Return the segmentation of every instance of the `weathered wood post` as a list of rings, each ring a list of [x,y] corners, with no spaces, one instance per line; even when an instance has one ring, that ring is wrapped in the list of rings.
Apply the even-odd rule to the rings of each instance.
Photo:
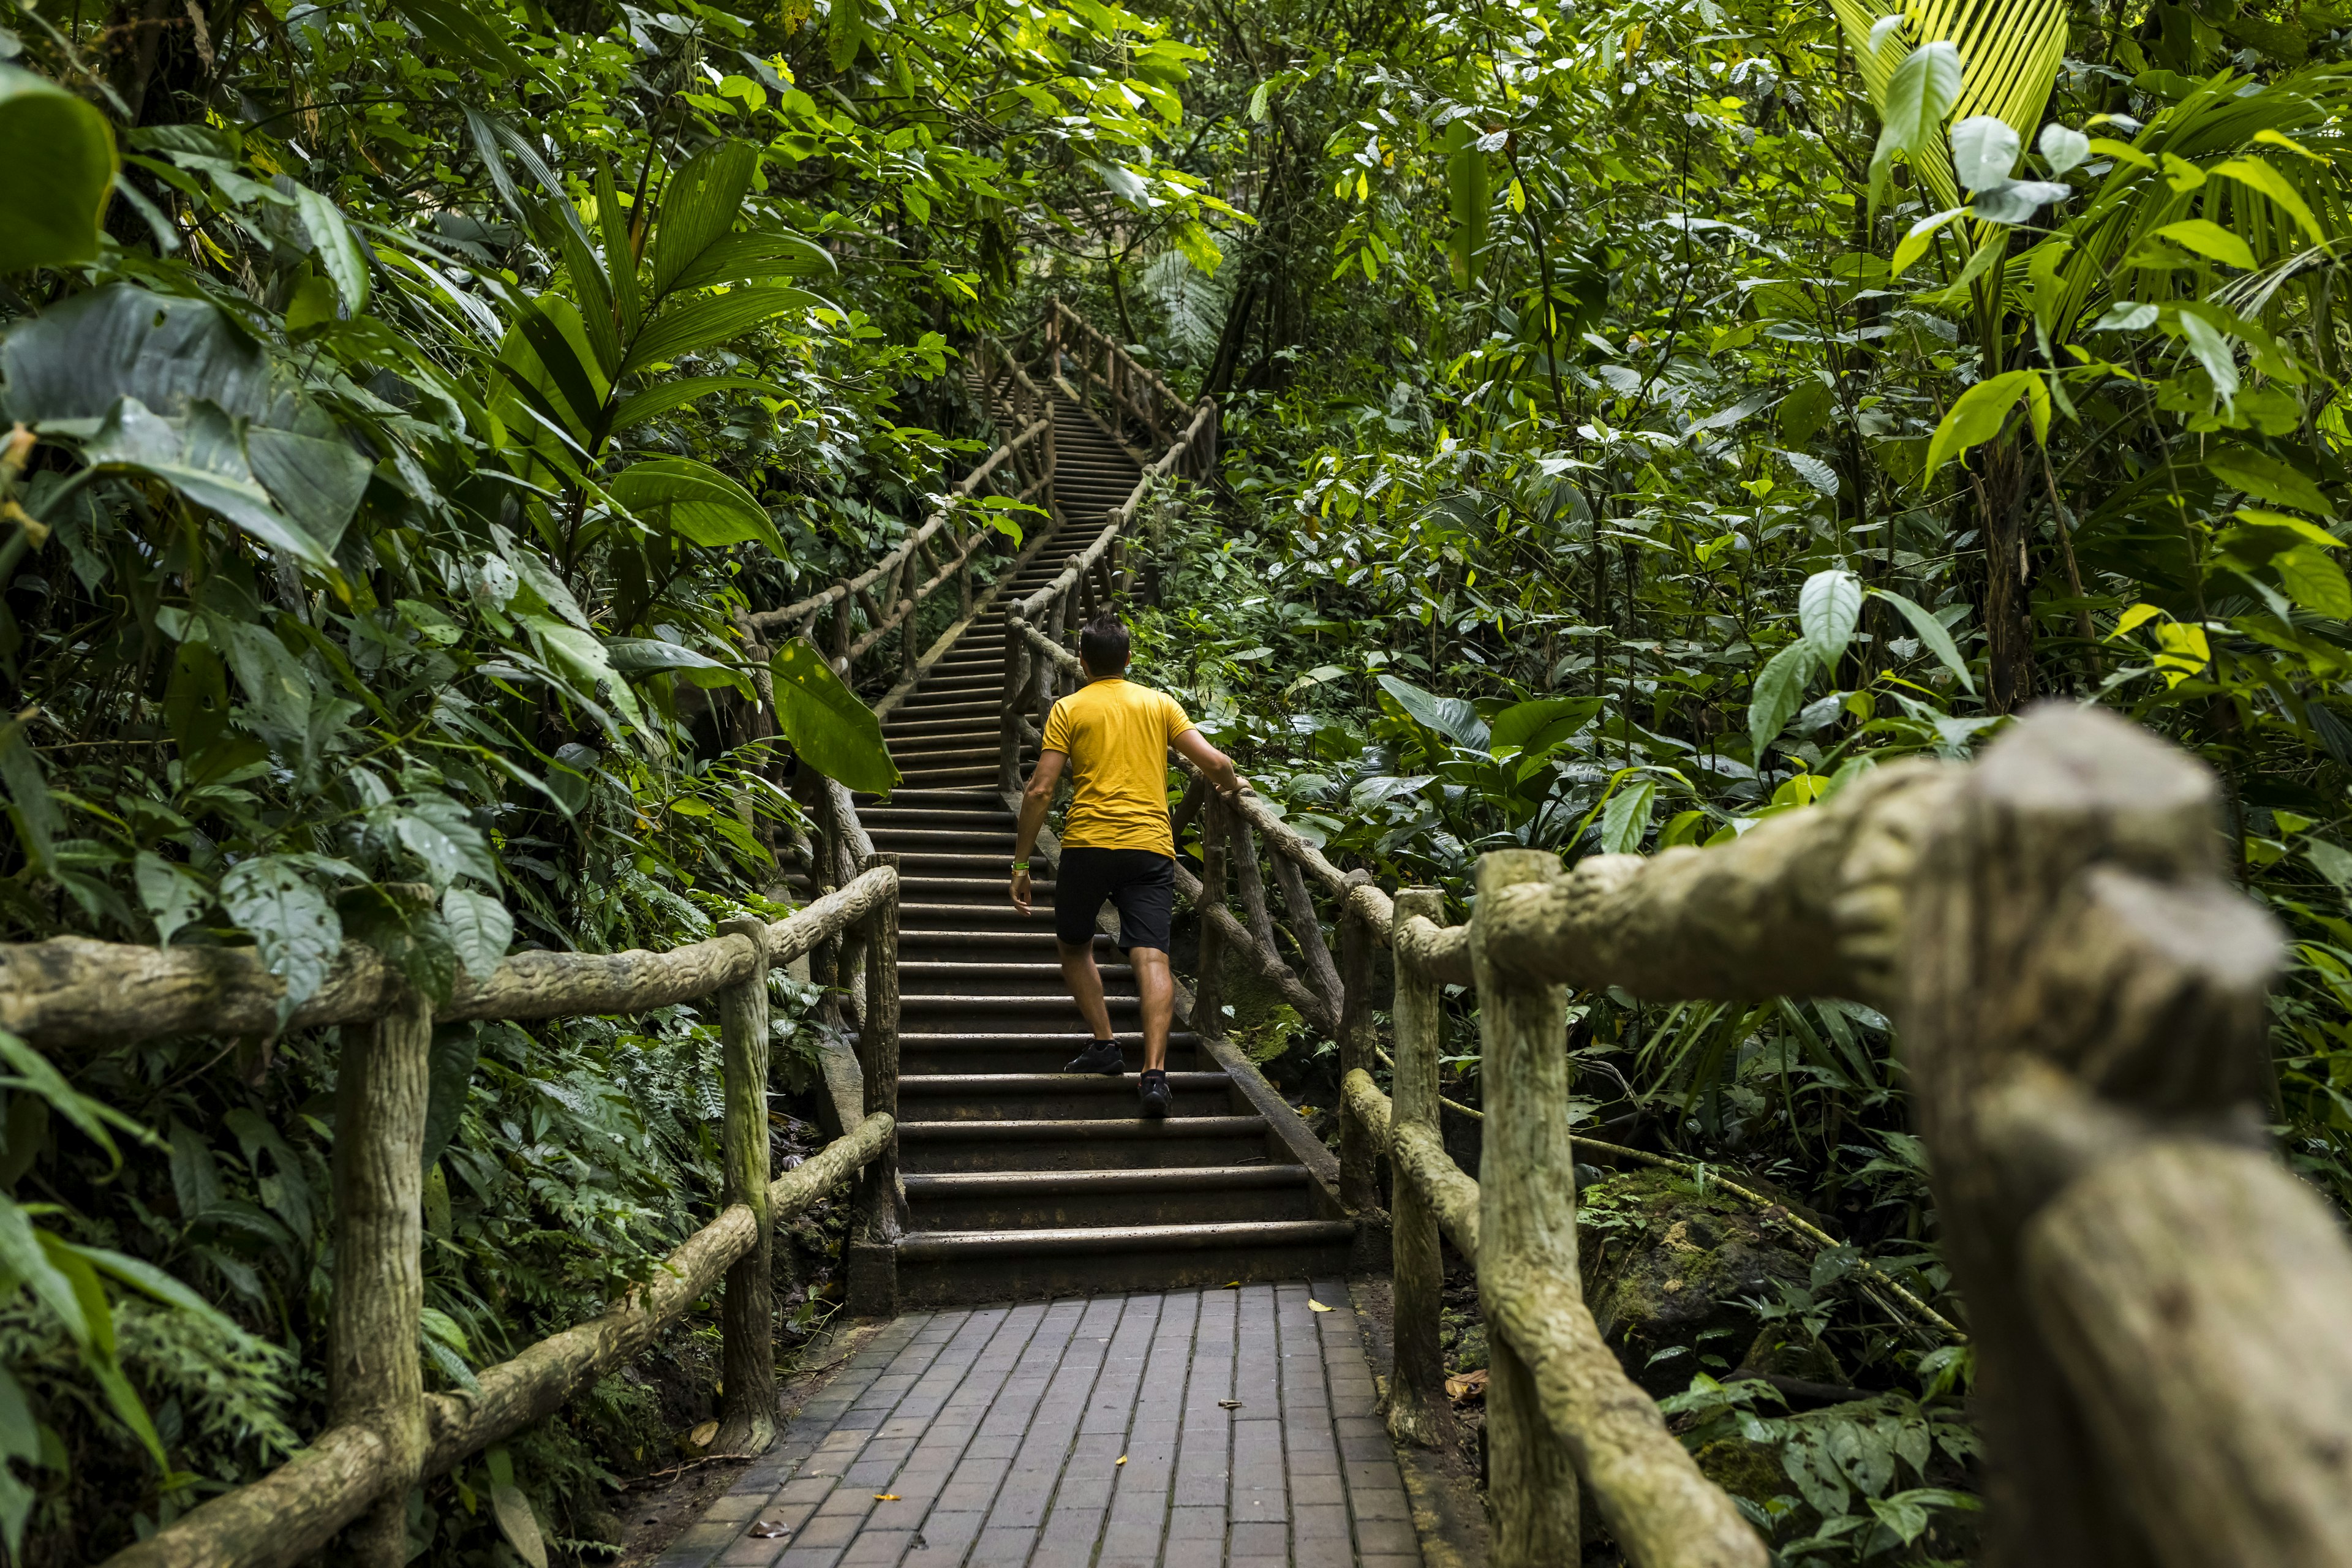
[[[1045,402],[1044,414],[1048,424],[1043,437],[1045,488],[1043,493],[1044,505],[1050,517],[1055,508],[1055,480],[1057,456],[1056,437],[1057,419],[1055,405],[1048,399]]]
[[[1240,893],[1245,928],[1286,975],[1292,972],[1282,958],[1265,896],[1263,873],[1251,825],[1234,810],[1231,814],[1230,843],[1235,884]]]
[[[1426,1198],[1403,1173],[1402,1160],[1391,1155],[1391,1198],[1393,1363],[1388,1395],[1387,1426],[1396,1440],[1431,1447],[1452,1444],[1456,1426],[1444,1390],[1440,1328],[1443,1307],[1444,1269],[1436,1216]],[[1444,1025],[1440,984],[1418,963],[1417,939],[1433,934],[1443,915],[1444,895],[1433,888],[1402,889],[1395,897],[1391,944],[1395,982],[1392,1013],[1394,1042],[1391,1147],[1408,1126],[1439,1136],[1439,1058]]]
[[[1061,595],[1059,620],[1059,640],[1066,647],[1075,647],[1076,635],[1082,622],[1080,596],[1083,573],[1080,569],[1080,556],[1074,552],[1066,560],[1066,570],[1073,581],[1064,588]]]
[[[774,1442],[777,1405],[772,1288],[772,1240],[770,1212],[771,1144],[768,1121],[769,1047],[769,923],[759,917],[739,916],[722,922],[719,932],[749,942],[753,960],[746,978],[722,989],[717,996],[722,1042],[723,1172],[722,1208],[742,1203],[751,1209],[757,1223],[757,1238],[751,1251],[728,1269],[721,1312],[722,1400],[719,1432],[711,1446],[714,1454],[761,1454]]]
[[[1477,1268],[1483,1310],[1491,1326],[1502,1316],[1501,1303],[1517,1280],[1538,1276],[1572,1294],[1579,1288],[1573,1162],[1569,1129],[1565,985],[1528,981],[1496,967],[1486,952],[1485,917],[1505,888],[1563,876],[1559,858],[1549,849],[1506,849],[1485,854],[1477,864],[1478,907],[1472,919],[1471,954],[1479,1003],[1484,1101]],[[1486,1406],[1488,1492],[1494,1521],[1491,1563],[1497,1568],[1571,1568],[1580,1562],[1579,1484],[1569,1453],[1544,1414],[1533,1377],[1505,1335],[1489,1329],[1490,1363]]]
[[[901,638],[899,678],[901,681],[911,680],[919,657],[919,633],[921,607],[918,595],[921,584],[913,580],[917,575],[910,557],[903,606],[905,617],[900,626]]]
[[[1222,973],[1224,939],[1220,924],[1211,918],[1211,911],[1223,906],[1226,882],[1226,836],[1231,810],[1213,788],[1205,795],[1201,812],[1201,889],[1195,906],[1199,919],[1198,973],[1192,1012],[1194,1030],[1203,1040],[1224,1037]]]
[[[1344,1014],[1344,989],[1321,928],[1320,920],[1298,864],[1276,846],[1270,846],[1275,878],[1283,896],[1291,931],[1306,962],[1309,979],[1324,997],[1336,1017]]]
[[[343,1028],[336,1089],[336,1122],[331,1170],[334,1214],[334,1259],[328,1325],[329,1425],[359,1426],[381,1434],[384,1457],[377,1501],[349,1529],[342,1560],[363,1568],[402,1568],[408,1559],[407,1499],[420,1477],[427,1441],[419,1350],[423,1288],[423,1157],[433,1024],[430,1001],[410,991],[374,1023]]]
[[[1059,662],[1048,653],[1033,646],[1029,655],[1033,679],[1033,697],[1035,711],[1035,720],[1041,742],[1058,692],[1062,673]]]
[[[1022,632],[1023,622],[1016,608],[1007,615],[1003,642],[1003,667],[1002,678],[998,789],[1006,795],[1019,792],[1024,784],[1021,765],[1022,735],[1021,731],[1022,702],[1027,673],[1028,645]]]
[[[982,536],[982,530],[975,522],[964,537],[955,542],[958,552],[956,566],[959,597],[959,619],[970,619],[974,611],[975,595],[972,557]]]
[[[1341,954],[1340,970],[1342,994],[1339,1045],[1340,1078],[1359,1068],[1369,1072],[1372,1064],[1371,983],[1373,944],[1378,941],[1363,904],[1355,897],[1354,887],[1370,887],[1370,873],[1360,868],[1349,873],[1350,893],[1340,900]],[[1370,1132],[1342,1103],[1339,1196],[1344,1206],[1353,1213],[1374,1215],[1380,1209]]]
[[[835,588],[836,595],[829,625],[830,643],[828,657],[836,673],[846,673],[853,639],[851,620],[854,595],[849,579],[836,579]]]
[[[865,1113],[897,1115],[899,1070],[898,895],[895,885],[890,894],[865,921],[865,994],[857,1048],[865,1088]],[[891,1316],[897,1313],[896,1248],[902,1231],[903,1197],[898,1174],[898,1142],[896,1132],[857,1180],[847,1291],[851,1310],[858,1316]],[[863,869],[888,867],[895,874],[899,858],[893,852],[868,857]]]
[[[2113,714],[2054,702],[2033,710],[1989,750],[1929,830],[1913,880],[1897,1020],[1951,1268],[1968,1304],[1978,1371],[1974,1402],[1990,1456],[1989,1561],[2036,1565],[2336,1564],[2352,1561],[2352,1512],[2343,1506],[2352,1458],[2352,1339],[2341,1330],[2352,1274],[2338,1215],[2263,1146],[2271,1068],[2263,994],[2281,959],[2281,931],[2229,880],[2219,784],[2200,763]]]

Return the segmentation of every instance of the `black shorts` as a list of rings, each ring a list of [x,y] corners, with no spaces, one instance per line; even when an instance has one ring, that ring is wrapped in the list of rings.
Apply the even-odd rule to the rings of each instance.
[[[1124,951],[1139,947],[1169,951],[1174,892],[1174,861],[1170,858],[1150,850],[1065,847],[1060,854],[1054,893],[1056,937],[1066,945],[1089,945],[1096,933],[1096,919],[1106,898],[1112,900],[1121,918],[1118,947]]]

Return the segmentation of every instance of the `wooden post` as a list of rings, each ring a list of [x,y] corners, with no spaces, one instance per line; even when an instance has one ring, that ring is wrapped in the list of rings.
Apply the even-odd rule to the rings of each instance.
[[[1067,558],[1065,568],[1070,572],[1074,581],[1062,593],[1059,619],[1060,637],[1065,646],[1074,646],[1076,632],[1082,622],[1080,612],[1080,590],[1084,574],[1079,569],[1080,555],[1074,553]]]
[[[2273,1089],[2263,992],[2280,959],[2280,931],[2230,882],[2218,781],[2197,761],[2110,712],[2053,702],[2031,711],[1988,751],[1933,826],[1913,873],[1898,1024],[1919,1131],[1929,1150],[1944,1248],[1968,1306],[1978,1377],[1972,1404],[1989,1450],[1988,1561],[2097,1568],[2149,1563],[2308,1564],[2352,1561],[2352,1519],[2344,1508],[2346,1455],[2352,1450],[2352,1344],[2340,1327],[2351,1267],[2334,1211],[2274,1161],[2259,1131]]]
[[[1044,411],[1047,425],[1043,437],[1045,470],[1046,487],[1043,496],[1048,518],[1055,516],[1056,507],[1055,480],[1057,460],[1056,433],[1057,422],[1055,405],[1049,399],[1045,404]]]
[[[1393,1362],[1388,1394],[1387,1426],[1394,1439],[1428,1447],[1450,1446],[1456,1436],[1451,1406],[1444,1394],[1440,1328],[1443,1307],[1444,1269],[1437,1221],[1430,1201],[1404,1173],[1402,1162],[1391,1156],[1391,1205]],[[1395,981],[1393,1008],[1394,1056],[1391,1136],[1411,1125],[1439,1135],[1438,1065],[1444,1026],[1440,985],[1409,957],[1407,928],[1416,918],[1433,925],[1443,919],[1444,895],[1435,889],[1415,888],[1398,891],[1391,938]]]
[[[1192,1012],[1194,1029],[1203,1039],[1224,1037],[1221,974],[1224,941],[1220,923],[1210,919],[1210,911],[1223,904],[1226,880],[1226,838],[1230,812],[1222,796],[1212,789],[1202,804],[1201,840],[1202,871],[1195,912],[1199,915],[1198,973]]]
[[[899,675],[902,681],[911,679],[918,661],[919,651],[918,635],[920,614],[920,602],[915,595],[919,587],[919,584],[908,584],[908,591],[904,602],[905,617],[900,626],[901,642]]]
[[[1478,1272],[1482,1306],[1490,1324],[1499,1316],[1498,1302],[1516,1277],[1538,1276],[1573,1298],[1580,1288],[1569,1116],[1564,985],[1530,984],[1498,972],[1486,952],[1482,921],[1474,914],[1471,941],[1483,1048],[1481,1073],[1485,1116],[1481,1151]],[[1568,1450],[1546,1417],[1528,1366],[1501,1334],[1490,1331],[1486,1428],[1493,1568],[1571,1568],[1580,1562],[1579,1484]],[[1479,915],[1508,887],[1564,876],[1559,856],[1543,848],[1491,851],[1478,861]]]
[[[837,594],[831,619],[829,657],[837,674],[845,674],[848,667],[849,652],[853,641],[851,621],[853,593],[847,579],[836,579],[835,587]]]
[[[1007,616],[1003,643],[1003,668],[1002,679],[999,770],[999,792],[1009,795],[1022,789],[1024,783],[1021,769],[1021,708],[1029,654],[1026,639],[1023,635],[1017,614]]]
[[[401,1568],[408,1560],[407,1500],[421,1474],[427,1439],[418,1346],[423,1306],[423,1150],[429,1089],[430,1002],[405,992],[383,1018],[341,1030],[331,1172],[334,1220],[333,1275],[328,1318],[329,1426],[359,1425],[382,1434],[387,1460],[380,1476],[375,1504],[349,1529],[340,1561],[366,1568]]]
[[[857,1047],[865,1089],[865,1113],[897,1115],[899,1068],[898,964],[898,897],[895,888],[889,899],[866,919],[864,947],[866,983]],[[902,1231],[903,1197],[898,1176],[898,1139],[895,1132],[887,1144],[858,1178],[849,1264],[848,1305],[858,1316],[891,1316],[897,1313],[896,1247]],[[895,852],[868,858],[860,870],[898,864]]]
[[[1355,899],[1347,896],[1340,903],[1342,994],[1339,1038],[1340,1079],[1355,1069],[1370,1071],[1373,1061],[1370,1016],[1372,950],[1376,938]],[[1340,1201],[1351,1213],[1375,1215],[1380,1207],[1372,1163],[1374,1153],[1369,1130],[1342,1108],[1340,1158]],[[1370,883],[1370,873],[1360,868],[1349,874],[1350,884]]]
[[[1309,979],[1325,998],[1335,1016],[1344,1014],[1344,990],[1321,928],[1320,918],[1297,863],[1271,843],[1269,858],[1289,917],[1290,929],[1307,965]]]
[[[722,1404],[719,1432],[712,1445],[714,1454],[757,1455],[775,1441],[777,1410],[769,1185],[772,1178],[768,1109],[769,1052],[769,923],[759,917],[735,917],[720,924],[720,933],[747,939],[756,956],[751,975],[718,994],[723,1057],[723,1208],[742,1203],[753,1210],[758,1237],[751,1251],[729,1268],[722,1304]]]
[[[1282,959],[1265,893],[1264,880],[1251,826],[1234,812],[1229,836],[1236,883],[1240,891],[1246,928],[1283,973],[1289,973],[1289,966]]]

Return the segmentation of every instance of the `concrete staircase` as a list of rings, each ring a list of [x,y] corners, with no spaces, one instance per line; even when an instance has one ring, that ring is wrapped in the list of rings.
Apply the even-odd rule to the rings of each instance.
[[[1276,1129],[1265,1112],[1289,1115],[1263,1088],[1238,1086],[1191,1032],[1172,1036],[1168,1060],[1175,1112],[1163,1121],[1139,1115],[1139,1023],[1134,978],[1107,934],[1097,939],[1113,1018],[1130,1071],[1120,1078],[1066,1074],[1060,1068],[1083,1047],[1087,1030],[1061,983],[1052,924],[1053,879],[1042,864],[1034,876],[1036,912],[1024,919],[1010,905],[1008,883],[1016,818],[996,789],[1005,603],[1045,584],[1129,494],[1140,473],[1134,457],[1085,411],[1056,394],[1056,534],[887,717],[883,730],[905,780],[887,804],[860,803],[860,818],[879,850],[900,856],[901,1158],[910,1224],[896,1260],[900,1302],[914,1307],[1338,1275],[1346,1266],[1356,1231],[1298,1155],[1302,1128]]]

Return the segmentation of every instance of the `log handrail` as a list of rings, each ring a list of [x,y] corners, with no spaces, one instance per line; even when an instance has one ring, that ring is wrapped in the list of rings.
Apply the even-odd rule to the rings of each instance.
[[[2281,935],[2222,872],[2217,782],[2193,759],[2104,710],[2052,705],[2030,713],[1973,764],[1904,762],[1876,768],[1818,805],[1767,818],[1728,844],[1643,857],[1500,850],[1483,858],[1470,921],[1446,927],[1433,890],[1387,893],[1339,867],[1254,795],[1215,800],[1192,775],[1171,821],[1200,823],[1202,875],[1178,874],[1201,919],[1204,955],[1192,1023],[1205,1040],[1223,1034],[1214,966],[1252,965],[1340,1047],[1339,1197],[1368,1224],[1381,1221],[1377,1162],[1389,1163],[1395,1335],[1388,1421],[1400,1441],[1442,1441],[1451,1429],[1435,1338],[1440,1236],[1476,1267],[1493,1352],[1486,1435],[1497,1565],[1576,1562],[1580,1486],[1636,1568],[1758,1568],[1767,1552],[1730,1499],[1706,1479],[1604,1342],[1580,1296],[1574,1232],[1569,1133],[1562,1012],[1568,991],[1614,986],[1653,1003],[1848,997],[1885,1010],[1899,1026],[1967,1331],[1875,1269],[1866,1277],[1915,1320],[1975,1350],[1982,1426],[1996,1458],[1993,1529],[2066,1561],[2095,1561],[2121,1529],[2152,1562],[2352,1563],[2352,1530],[2333,1466],[2352,1447],[2352,1341],[2333,1314],[2352,1293],[2352,1250],[2325,1204],[2263,1147],[2264,999]],[[1455,1168],[1436,1126],[1437,994],[1448,984],[1474,991],[1486,1045],[1480,1179]],[[1076,558],[1050,592],[1021,606],[1006,645],[1026,666],[1006,734],[1033,737],[1027,696],[1078,668],[1047,612],[1087,579]],[[1254,833],[1285,886],[1288,933],[1306,971],[1331,924],[1341,953],[1336,992],[1295,975],[1244,837]],[[1371,952],[1393,952],[1396,1102],[1375,1084]]]
[[[893,984],[895,963],[898,871],[867,845],[861,874],[782,921],[730,920],[717,937],[659,953],[516,953],[437,1006],[415,993],[372,949],[347,942],[319,996],[291,1012],[285,1026],[346,1026],[335,1147],[337,1311],[330,1321],[330,1426],[285,1465],[196,1509],[107,1561],[116,1568],[289,1568],[343,1537],[343,1560],[380,1568],[405,1561],[404,1500],[411,1487],[554,1410],[637,1352],[725,1277],[721,1349],[727,1371],[720,1447],[756,1452],[772,1439],[775,1394],[767,1250],[773,1227],[864,1171],[859,1206],[866,1215],[890,1196],[870,1173],[895,1168],[897,1017]],[[419,1364],[423,1061],[435,1020],[549,1018],[632,1012],[715,996],[719,1004],[728,1189],[722,1210],[604,1315],[537,1342],[458,1394],[423,1394]],[[249,949],[162,949],[63,938],[0,947],[0,1023],[48,1053],[194,1033],[274,1032],[283,986]],[[862,931],[866,971],[860,1026],[866,1102],[843,1135],[795,1169],[770,1179],[767,1123],[767,974],[786,963]]]

